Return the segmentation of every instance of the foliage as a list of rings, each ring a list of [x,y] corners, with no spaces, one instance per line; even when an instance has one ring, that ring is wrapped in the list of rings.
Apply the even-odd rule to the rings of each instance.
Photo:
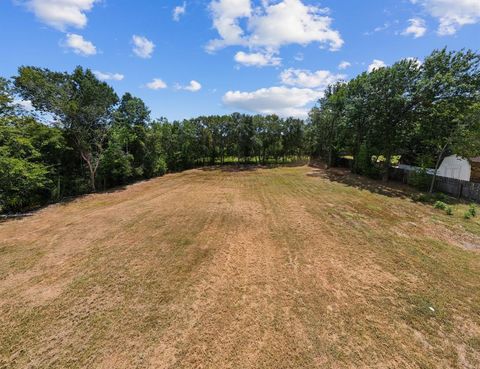
[[[389,167],[401,156],[402,163],[420,166],[432,164],[437,169],[446,154],[453,152],[466,158],[480,156],[480,54],[470,50],[450,51],[443,49],[432,52],[421,65],[417,60],[402,60],[390,66],[359,75],[348,82],[330,86],[325,90],[325,95],[311,111],[309,116],[310,124],[307,134],[309,147],[312,155],[321,157],[329,163],[336,161],[330,157],[350,154],[354,157],[353,171],[364,175],[388,177]],[[412,180],[417,187],[424,189],[426,177],[421,173]],[[431,191],[435,176],[429,178]]]
[[[9,211],[16,211],[27,205],[32,205],[39,202],[42,195],[43,191],[47,191],[52,182],[49,176],[49,169],[46,164],[42,162],[41,153],[36,146],[33,139],[25,130],[25,121],[15,118],[0,118],[0,212]]]
[[[247,163],[251,162],[262,163],[283,161],[305,155],[305,124],[302,120],[293,118],[284,119],[275,115],[263,116],[253,116],[237,113],[221,116],[203,116],[181,121],[169,122],[165,119],[151,120],[150,111],[143,101],[127,92],[119,100],[111,87],[97,79],[90,70],[78,67],[71,73],[59,72],[33,67],[20,67],[18,76],[13,79],[15,90],[8,80],[0,79],[0,157],[1,211],[16,210],[69,196],[130,183],[136,180],[163,175],[169,171],[178,171],[201,165],[222,164],[229,158]],[[25,100],[30,100],[35,110],[35,116],[43,118],[41,122],[16,108],[12,101],[15,93]]]
[[[360,147],[357,157],[355,161],[355,165],[357,173],[361,174],[365,174],[365,175],[369,173],[371,169],[373,164],[371,159],[371,155],[369,155],[368,148],[367,146],[364,142]]]
[[[474,217],[476,217],[477,213],[476,205],[471,203],[467,211],[465,211],[464,215],[464,219],[470,219]]]
[[[428,194],[422,193],[418,194],[413,196],[413,200],[416,201],[424,203],[427,203],[432,202],[432,196]]]
[[[434,205],[434,208],[437,209],[442,210],[446,210],[448,206],[447,204],[441,201],[436,201]]]
[[[430,179],[425,167],[432,164],[438,167],[443,157],[451,151],[463,157],[480,156],[480,55],[470,50],[450,51],[444,49],[435,51],[421,64],[414,60],[402,60],[390,66],[361,74],[349,81],[336,83],[328,87],[316,106],[312,108],[307,122],[294,118],[282,118],[273,114],[265,116],[234,113],[230,115],[202,116],[186,120],[169,122],[163,118],[152,121],[149,109],[143,101],[127,92],[119,99],[110,86],[98,80],[90,70],[78,67],[70,73],[28,66],[19,67],[18,75],[11,81],[0,77],[0,157],[1,211],[17,209],[99,189],[103,189],[198,166],[222,164],[228,161],[239,163],[278,163],[309,155],[322,158],[329,166],[335,165],[340,157],[353,156],[352,171],[372,177],[388,179],[390,165],[404,163],[423,167],[410,176],[409,183],[424,191]],[[31,101],[36,119],[14,105],[17,98]]]
[[[96,176],[103,152],[114,107],[119,99],[111,87],[104,82],[99,81],[90,70],[77,67],[72,74],[55,72],[35,67],[20,67],[18,76],[14,79],[17,90],[23,98],[32,102],[33,107],[42,112],[52,114],[63,129],[87,167],[89,174],[91,190],[96,191]]]
[[[432,195],[434,199],[438,201],[442,201],[446,203],[447,203],[451,201],[451,199],[448,195],[439,192]]]
[[[419,189],[420,190],[427,190],[430,182],[430,175],[428,175],[427,170],[426,168],[421,168],[419,169],[411,172],[408,179],[410,185]]]
[[[476,217],[477,213],[477,209],[475,204],[470,204],[468,211],[468,212],[471,216],[472,217]]]

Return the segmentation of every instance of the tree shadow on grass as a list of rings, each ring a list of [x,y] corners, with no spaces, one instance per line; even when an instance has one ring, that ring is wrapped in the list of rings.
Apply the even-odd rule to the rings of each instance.
[[[32,211],[27,213],[5,214],[0,215],[0,224],[7,222],[7,221],[20,220],[34,215],[37,210]]]
[[[391,180],[386,182],[351,173],[350,170],[343,168],[337,168],[323,169],[321,166],[311,165],[313,171],[307,174],[309,176],[323,178],[332,182],[340,183],[355,188],[386,196],[413,200],[418,203],[422,203],[426,205],[432,205],[435,201],[440,200],[450,205],[466,204],[470,202],[464,199],[459,199],[445,193],[437,192],[432,195],[421,191],[409,185]]]
[[[219,165],[213,165],[201,167],[195,168],[203,171],[211,171],[234,172],[252,172],[256,171],[260,169],[272,169],[284,167],[301,167],[306,165],[307,163],[305,160],[300,162],[280,163],[264,164],[248,163],[244,164],[240,163],[236,163]]]
[[[320,169],[317,167],[312,167],[312,172],[308,173],[307,176],[322,178],[334,182],[342,184],[362,190],[368,191],[372,193],[379,194],[384,196],[408,199],[412,199],[416,195],[420,194],[420,192],[409,186],[401,183],[389,181],[390,182],[384,182],[380,180],[376,180],[351,173],[348,169],[340,168]]]
[[[91,195],[102,194],[109,194],[124,191],[127,187],[127,185],[121,185],[116,187],[105,190],[90,193],[80,194],[75,196],[71,196],[65,197],[57,201],[51,201],[47,203],[33,207],[25,209],[16,213],[12,213],[0,214],[0,224],[10,221],[21,220],[30,217],[34,215],[42,210],[51,206],[65,206],[71,203],[84,198]],[[135,182],[130,184],[140,183],[139,182]]]

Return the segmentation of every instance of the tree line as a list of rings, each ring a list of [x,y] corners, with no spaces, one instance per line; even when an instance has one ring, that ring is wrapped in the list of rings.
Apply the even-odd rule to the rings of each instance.
[[[435,51],[423,61],[404,59],[390,66],[363,73],[349,81],[338,82],[328,87],[306,120],[234,113],[230,115],[204,116],[186,120],[169,122],[164,118],[151,120],[150,110],[142,100],[126,92],[120,99],[108,84],[98,80],[90,70],[79,67],[70,73],[28,66],[20,67],[16,76],[8,80],[0,77],[0,212],[16,211],[66,197],[110,188],[132,182],[203,165],[234,163],[276,163],[306,155],[324,160],[330,167],[349,157],[353,172],[387,180],[391,164],[400,161],[423,168],[438,168],[443,158],[451,152],[467,158],[480,155],[480,55],[472,50],[450,51],[444,49]],[[29,112],[16,103],[18,99],[31,102],[34,110]],[[430,185],[433,189],[435,175]]]
[[[423,168],[435,168],[435,174],[428,185],[432,192],[437,170],[446,154],[456,154],[462,157],[469,158],[480,155],[480,54],[470,50],[450,51],[444,49],[435,51],[422,62],[411,59],[402,60],[390,66],[363,73],[348,82],[340,82],[328,87],[324,96],[310,112],[312,139],[311,153],[324,159],[331,167],[343,157],[350,157],[353,172],[387,180],[391,164],[400,161]]]
[[[62,73],[35,67],[20,67],[17,75],[12,80],[0,79],[0,212],[16,211],[66,197],[110,188],[128,183],[198,166],[231,163],[276,163],[305,155],[305,124],[303,120],[291,118],[283,119],[275,115],[255,116],[236,113],[222,116],[204,116],[186,120],[169,122],[165,118],[153,120],[150,116],[150,111],[142,100],[126,92],[120,99],[109,85],[97,79],[90,70],[78,67],[71,73]],[[25,111],[19,104],[15,104],[14,95],[31,103],[35,112]]]

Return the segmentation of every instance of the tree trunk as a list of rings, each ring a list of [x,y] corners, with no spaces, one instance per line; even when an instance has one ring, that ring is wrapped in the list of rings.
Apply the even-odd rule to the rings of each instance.
[[[448,146],[448,142],[443,148],[438,157],[437,160],[435,168],[430,187],[429,193],[431,194],[433,193],[437,175],[438,169],[441,164],[441,161],[446,150]]]
[[[382,177],[383,182],[388,182],[389,176],[389,171],[391,160],[391,154],[387,154],[386,159],[384,164],[384,168],[383,179]]]
[[[332,167],[333,155],[332,151],[330,148],[328,151],[327,165],[326,169],[330,169]]]
[[[90,184],[92,192],[96,192],[96,184],[95,186],[96,178],[96,172],[98,168],[100,160],[100,158],[97,159],[95,164],[93,162],[91,153],[83,152],[81,152],[81,156],[86,163],[89,171]]]
[[[93,192],[96,192],[95,179],[95,172],[90,169],[92,168],[89,168],[90,174],[90,182],[91,188]]]

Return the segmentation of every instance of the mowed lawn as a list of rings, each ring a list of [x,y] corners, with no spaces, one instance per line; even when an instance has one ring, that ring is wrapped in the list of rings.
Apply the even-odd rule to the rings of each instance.
[[[393,188],[345,174],[304,167],[241,170],[193,170],[136,184],[114,192],[87,196],[68,203],[52,206],[23,219],[0,222],[0,368],[323,368],[480,368],[480,220],[464,220],[458,211],[451,217],[429,205],[412,202],[402,188]]]

